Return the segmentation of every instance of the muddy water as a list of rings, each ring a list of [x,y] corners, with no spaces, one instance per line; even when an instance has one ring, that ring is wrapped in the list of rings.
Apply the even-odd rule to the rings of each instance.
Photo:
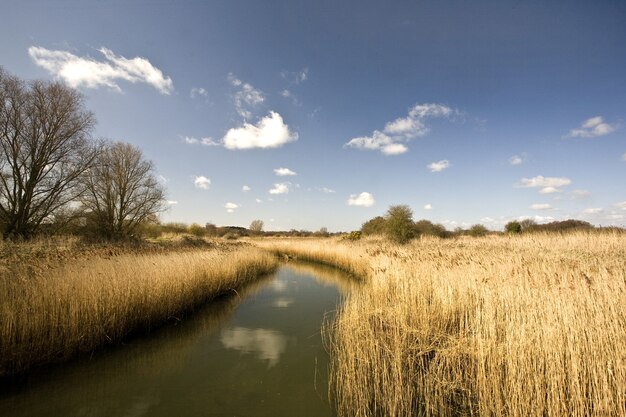
[[[328,400],[328,356],[322,342],[320,327],[324,320],[331,319],[343,293],[350,291],[355,284],[349,278],[335,270],[317,266],[291,264],[280,269],[276,273],[211,304],[173,325],[163,327],[147,335],[130,339],[125,345],[101,351],[66,364],[51,367],[0,384],[0,416],[77,416],[102,417],[123,416],[333,416],[334,412]]]

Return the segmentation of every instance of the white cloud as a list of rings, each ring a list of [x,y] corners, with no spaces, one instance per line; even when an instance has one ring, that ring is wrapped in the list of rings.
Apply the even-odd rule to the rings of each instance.
[[[178,203],[178,201],[170,200],[168,200],[167,203],[169,205],[177,205]]]
[[[322,191],[324,193],[335,193],[336,191],[332,189],[326,187],[322,187],[321,189],[320,187],[320,191]]]
[[[427,166],[431,172],[440,172],[449,167],[450,165],[449,161],[447,160],[441,160],[441,161],[431,163],[431,164],[427,165]]]
[[[580,127],[575,129],[570,130],[569,137],[586,137],[584,138],[603,136],[614,132],[618,127],[614,124],[612,125],[604,122],[603,117],[597,116],[588,119],[582,123]]]
[[[252,189],[247,185],[243,185],[242,187],[242,191],[244,192],[248,192]]]
[[[287,168],[280,167],[282,168],[278,168],[274,169],[274,173],[278,176],[293,176],[297,175],[296,172],[293,171]]]
[[[622,210],[626,210],[626,201],[621,201],[623,202],[619,202],[615,204],[616,207]]]
[[[220,144],[212,139],[211,137],[206,137],[198,139],[194,137],[185,136],[184,139],[185,143],[192,145],[201,144],[199,145],[206,146],[220,146]]]
[[[515,155],[511,157],[510,156],[509,161],[510,165],[519,165],[523,163],[524,161],[524,155]]]
[[[233,213],[235,209],[236,209],[240,207],[238,204],[230,202],[227,202],[224,207],[225,207],[228,213]]]
[[[425,204],[423,208],[426,210],[432,210],[433,208],[434,207],[430,204]]]
[[[152,65],[146,58],[138,57],[130,59],[116,55],[109,49],[102,47],[98,50],[104,57],[105,61],[98,61],[90,57],[80,57],[69,52],[57,50],[49,50],[43,47],[31,46],[28,50],[29,55],[37,65],[45,69],[56,77],[62,79],[70,86],[75,88],[83,86],[89,88],[107,87],[117,91],[121,91],[117,81],[122,80],[134,83],[141,82],[151,85],[161,93],[167,95],[172,93],[174,89],[172,79],[164,76],[162,71]]]
[[[205,190],[209,189],[211,183],[210,179],[204,176],[196,176],[194,180],[194,184],[196,188],[204,189]]]
[[[395,155],[407,152],[408,148],[404,145],[400,143],[394,143],[391,137],[377,130],[375,130],[370,137],[360,137],[354,138],[344,145],[344,147],[351,147],[359,149],[374,150],[379,150],[386,155]]]
[[[248,120],[252,116],[251,109],[265,101],[265,97],[261,91],[255,88],[250,84],[244,82],[239,79],[233,74],[229,72],[228,79],[233,87],[237,87],[238,91],[234,94],[233,99],[238,114]]]
[[[201,87],[193,87],[190,91],[190,97],[193,99],[200,97],[208,98],[208,91],[205,89]]]
[[[261,199],[257,198],[255,199],[256,203],[261,203],[264,201]]]
[[[288,126],[283,121],[282,117],[278,113],[271,111],[269,115],[263,118],[255,125],[245,122],[242,127],[229,129],[222,140],[226,148],[233,149],[272,148],[280,147],[287,143],[298,140],[298,136],[297,132],[291,132]]]
[[[530,209],[537,210],[553,210],[553,208],[550,204],[542,203],[535,203],[537,204],[532,204],[530,207]]]
[[[355,206],[370,207],[375,204],[375,200],[372,194],[367,192],[363,192],[357,195],[356,194],[350,195],[349,199],[347,200],[347,204],[351,206]]]
[[[377,150],[386,155],[396,155],[404,153],[408,151],[407,146],[402,143],[410,140],[416,137],[426,135],[430,130],[426,125],[426,120],[433,118],[448,118],[460,112],[444,105],[431,103],[417,104],[410,108],[406,117],[400,117],[392,121],[386,123],[382,132],[378,130],[374,130],[370,136],[356,137],[347,142],[344,146],[365,150]]]
[[[604,210],[601,208],[588,208],[583,211],[584,214],[597,214],[602,212]]]
[[[543,223],[555,221],[555,218],[551,216],[544,216],[536,215],[532,217],[526,216],[521,216],[516,219],[520,221],[531,219],[535,221],[537,223]]]
[[[272,189],[268,190],[270,194],[287,194],[289,191],[289,187],[290,183],[286,182],[288,183],[275,183]]]
[[[550,187],[557,188],[572,184],[570,178],[560,177],[550,177],[538,176],[530,178],[522,178],[518,186],[524,188],[529,188],[540,187],[545,189]],[[546,190],[542,193],[550,193],[550,190]]]
[[[575,197],[583,199],[589,197],[590,193],[588,190],[580,189],[576,189],[571,192],[571,194]]]
[[[300,106],[301,104],[297,97],[296,96],[293,92],[287,89],[283,89],[280,93],[281,96],[285,98],[290,99],[295,106]]]
[[[308,68],[303,68],[302,70],[294,72],[286,71],[281,71],[281,75],[284,79],[293,84],[300,84],[308,79]]]
[[[548,186],[548,187],[541,188],[539,192],[541,194],[550,194],[563,192],[560,190],[552,186]]]

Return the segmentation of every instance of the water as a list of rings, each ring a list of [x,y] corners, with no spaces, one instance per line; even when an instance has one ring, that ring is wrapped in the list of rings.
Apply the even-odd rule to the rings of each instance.
[[[134,337],[123,346],[103,350],[90,357],[83,357],[69,363],[50,367],[0,384],[0,416],[126,417],[149,416],[333,416],[334,412],[328,400],[328,355],[323,345],[320,327],[324,320],[331,319],[343,293],[356,284],[338,271],[317,266],[290,264],[276,273],[213,303],[185,318],[175,325],[166,326],[141,337]]]

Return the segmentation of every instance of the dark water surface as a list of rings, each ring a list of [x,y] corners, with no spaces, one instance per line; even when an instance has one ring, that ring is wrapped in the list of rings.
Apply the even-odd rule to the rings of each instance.
[[[37,371],[21,378],[3,382],[0,386],[0,416],[114,417],[161,416],[333,416],[334,412],[328,400],[328,355],[323,346],[320,327],[324,320],[332,317],[343,293],[355,285],[348,277],[333,269],[310,265],[290,264],[272,275],[246,287],[229,297],[223,297],[182,320],[176,325],[165,326],[145,336],[132,338],[123,346],[107,349],[69,363]]]

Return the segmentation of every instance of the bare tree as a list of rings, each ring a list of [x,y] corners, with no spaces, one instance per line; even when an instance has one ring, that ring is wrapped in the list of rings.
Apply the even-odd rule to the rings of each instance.
[[[144,159],[141,150],[127,143],[116,142],[107,145],[98,155],[93,167],[89,169],[84,177],[84,181],[87,191],[82,197],[81,201],[95,223],[98,232],[106,238],[118,238],[132,235],[138,225],[154,216],[165,208],[165,190],[156,178],[152,162]]]
[[[84,191],[77,180],[92,163],[98,151],[89,137],[95,123],[94,115],[85,109],[83,96],[78,92],[62,84],[42,81],[25,82],[9,74],[0,67],[0,228],[4,237],[13,236],[27,238],[37,232],[43,222],[48,221],[55,212],[79,196]]]
[[[250,225],[249,228],[254,234],[259,234],[263,231],[264,223],[262,220],[253,220]]]

